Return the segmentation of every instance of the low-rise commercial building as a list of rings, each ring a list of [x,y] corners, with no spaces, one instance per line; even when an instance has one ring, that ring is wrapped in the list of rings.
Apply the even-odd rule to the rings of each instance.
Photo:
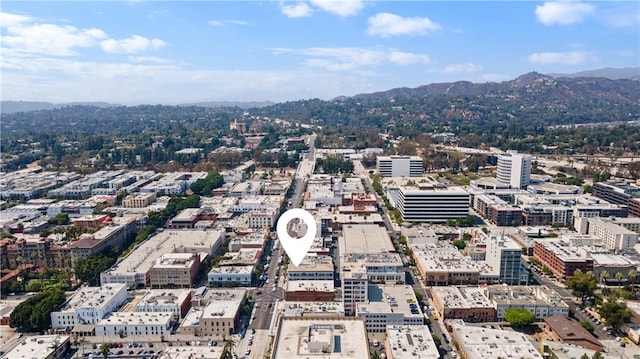
[[[150,270],[158,258],[167,253],[189,253],[193,254],[200,253],[213,254],[223,241],[225,236],[223,232],[214,230],[206,231],[183,230],[175,231],[166,230],[158,232],[139,246],[116,264],[101,274],[100,280],[103,285],[109,283],[126,283],[128,287],[144,287],[150,285]]]
[[[127,292],[125,284],[110,284],[99,287],[82,287],[57,311],[50,313],[52,329],[70,329],[79,324],[95,324],[108,314],[119,309],[127,299]]]
[[[252,282],[255,265],[233,265],[231,266],[226,266],[212,267],[208,275],[208,279],[209,285],[213,287],[232,286],[250,286]]]
[[[184,317],[190,308],[192,295],[190,289],[175,289],[170,291],[153,289],[148,291],[136,302],[133,310],[136,312],[168,312],[173,313],[176,319]]]
[[[465,321],[477,323],[478,322],[490,322],[495,320],[496,314],[496,310],[493,304],[480,287],[457,287],[450,286],[446,287],[435,287],[431,288],[434,306],[440,317],[444,319],[461,319]]]
[[[335,293],[334,280],[288,280],[285,290],[285,300],[290,301],[333,301]]]
[[[195,284],[198,279],[198,275],[201,261],[206,257],[206,253],[166,253],[156,260],[149,272],[149,283],[152,288],[190,288]]]
[[[549,288],[544,286],[520,286],[492,285],[484,288],[484,292],[486,296],[493,304],[496,309],[496,321],[505,321],[505,311],[510,308],[523,309],[535,314],[535,318],[539,320],[556,315],[569,315],[569,307],[556,292]]]
[[[23,337],[19,344],[3,355],[3,358],[20,359],[44,358],[49,359],[62,359],[67,357],[67,355],[71,348],[70,336],[60,335],[38,335],[36,336],[27,336]]]
[[[271,354],[272,359],[284,358],[293,359],[304,359],[321,355],[323,359],[354,358],[368,358],[370,354],[364,320],[360,318],[333,318],[306,316],[304,317],[281,317],[278,322],[277,333],[274,340],[273,350]]]
[[[207,289],[205,296],[201,299],[205,304],[201,307],[192,307],[184,319],[181,325],[181,333],[197,336],[223,338],[227,338],[232,334],[236,333],[239,318],[242,305],[246,302],[246,295],[247,291],[244,289]]]
[[[580,324],[578,321],[563,315],[557,315],[551,317],[545,318],[543,329],[554,340],[567,344],[571,344],[597,351],[601,351],[604,349],[604,345],[596,338],[584,328]]]
[[[387,358],[392,359],[431,359],[440,357],[439,351],[427,326],[423,325],[387,325],[386,330],[386,344],[384,347]]]
[[[174,314],[169,312],[114,312],[109,314],[99,321],[95,326],[95,334],[97,337],[104,336],[117,336],[121,334],[125,336],[155,336],[159,337],[162,335],[166,336],[170,334],[174,321]]]
[[[424,324],[424,317],[411,286],[401,285],[369,285],[367,301],[363,303],[358,303],[356,307],[356,316],[364,318],[368,333],[385,333],[387,325],[399,325],[416,326]]]
[[[447,325],[451,328],[452,338],[458,343],[461,358],[470,359],[505,358],[538,359],[543,359],[537,348],[532,344],[527,335],[519,332],[466,325],[462,320],[450,320]]]

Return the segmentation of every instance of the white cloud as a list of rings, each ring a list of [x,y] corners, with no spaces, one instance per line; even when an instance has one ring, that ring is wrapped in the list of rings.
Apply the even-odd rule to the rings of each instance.
[[[473,73],[478,71],[484,68],[480,65],[475,64],[471,63],[462,63],[460,64],[450,64],[445,66],[444,71],[444,72],[449,74],[456,73]]]
[[[148,56],[129,56],[129,60],[132,62],[141,63],[165,64],[171,63],[171,60],[166,59],[164,58]]]
[[[58,103],[78,101],[104,101],[123,104],[154,103],[174,104],[216,100],[238,101],[257,100],[286,101],[307,98],[318,98],[329,99],[341,94],[348,95],[376,90],[367,78],[360,73],[356,74],[317,71],[308,68],[295,71],[234,71],[186,69],[178,65],[167,64],[161,65],[149,63],[140,64],[84,62],[66,58],[36,58],[30,57],[21,63],[25,70],[12,71],[3,67],[3,76],[0,84],[4,100],[34,100]],[[5,60],[3,56],[0,60],[4,64]]]
[[[240,20],[209,20],[208,23],[211,26],[222,26],[226,24],[239,25],[245,26],[250,24],[248,22]]]
[[[293,5],[287,5],[282,3],[281,8],[282,13],[291,18],[308,17],[312,15],[313,11],[311,7],[306,3],[300,2]]]
[[[290,18],[309,17],[318,9],[341,17],[346,17],[355,15],[364,7],[363,0],[309,0],[305,1],[297,0],[293,5],[285,1],[280,1],[280,8],[282,13]]]
[[[421,63],[425,64],[430,62],[430,58],[426,55],[410,53],[398,51],[392,51],[389,55],[389,62],[400,65],[411,65]]]
[[[542,5],[536,6],[535,13],[538,21],[546,25],[552,25],[556,24],[561,25],[568,25],[582,21],[585,17],[595,12],[596,7],[594,5],[578,2],[568,1],[564,2],[546,2]]]
[[[20,24],[27,22],[31,22],[34,20],[27,16],[2,12],[0,12],[0,27],[5,28],[11,28]]]
[[[370,35],[378,35],[384,37],[398,35],[421,35],[440,30],[441,26],[438,24],[425,17],[403,17],[389,13],[378,13],[368,19],[368,26],[367,33]]]
[[[533,63],[542,64],[557,64],[574,65],[583,64],[588,62],[593,59],[593,56],[586,52],[576,51],[571,51],[569,52],[550,52],[534,53],[528,56],[528,60]]]
[[[363,4],[362,0],[310,0],[309,2],[315,6],[327,12],[343,17],[351,16],[356,14],[363,8]]]
[[[138,35],[134,35],[128,38],[119,40],[112,39],[108,39],[101,42],[100,45],[105,52],[120,53],[134,53],[149,50],[156,50],[168,44],[164,41],[159,39],[148,39]]]
[[[22,53],[42,54],[46,54],[54,56],[68,56],[77,54],[75,48],[89,47],[94,46],[98,40],[106,38],[105,32],[99,29],[79,29],[70,25],[61,26],[53,24],[42,24],[36,23],[36,19],[27,16],[5,13],[0,13],[0,26],[7,32],[1,37],[0,42],[3,46],[3,50],[6,48],[13,48]]]
[[[373,49],[349,47],[343,48],[316,48],[294,49],[279,48],[271,49],[272,53],[279,55],[284,54],[304,56],[305,58],[301,63],[307,67],[322,68],[328,71],[341,71],[362,70],[362,68],[367,67],[391,64],[405,66],[410,65],[430,63],[429,55],[404,52],[391,48],[381,49]]]

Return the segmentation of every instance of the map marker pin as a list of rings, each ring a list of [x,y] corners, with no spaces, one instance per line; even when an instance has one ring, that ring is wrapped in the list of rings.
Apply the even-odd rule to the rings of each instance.
[[[316,222],[313,216],[305,210],[298,208],[294,208],[283,213],[279,218],[276,229],[278,237],[285,251],[295,266],[299,266],[309,250],[314,240],[316,234],[317,228]],[[288,231],[288,224],[295,219],[300,219],[306,226],[306,233],[300,238],[292,237]]]

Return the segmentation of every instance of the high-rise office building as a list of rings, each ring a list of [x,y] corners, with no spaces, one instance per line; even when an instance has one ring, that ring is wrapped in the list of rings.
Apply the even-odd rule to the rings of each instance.
[[[377,170],[385,177],[421,177],[423,174],[423,159],[417,156],[377,156]]]
[[[505,154],[499,155],[497,166],[497,180],[502,183],[510,185],[513,188],[519,188],[517,189],[526,188],[530,183],[530,179],[532,164],[532,158],[530,155],[522,154],[515,152],[509,152]]]

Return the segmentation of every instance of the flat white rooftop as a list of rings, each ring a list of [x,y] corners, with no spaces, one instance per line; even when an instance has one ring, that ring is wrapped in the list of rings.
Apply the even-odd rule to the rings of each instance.
[[[448,322],[450,323],[454,334],[454,338],[458,338],[458,342],[462,352],[466,354],[466,359],[509,358],[534,359],[542,359],[543,357],[539,352],[535,346],[531,343],[526,335],[518,332],[486,328],[466,325],[460,320],[453,320]]]
[[[214,347],[208,346],[204,343],[205,346],[183,346],[178,347],[176,346],[168,347],[163,351],[165,352],[156,358],[160,359],[218,359],[222,357],[223,350],[224,350],[223,346],[216,346]]]
[[[274,345],[273,358],[301,359],[314,358],[332,359],[337,358],[349,358],[360,359],[369,357],[368,343],[364,320],[360,318],[340,318],[310,317],[283,318],[278,329]]]
[[[438,296],[447,308],[494,308],[493,304],[485,294],[482,288],[478,287],[469,287],[437,286],[432,288],[433,293]]]
[[[135,305],[135,311],[141,311],[141,308],[149,306],[153,307],[166,306],[180,306],[189,296],[192,290],[188,289],[173,289],[169,290],[161,289],[153,289],[151,290],[147,290],[146,292]]]
[[[386,330],[387,334],[387,345],[392,353],[391,356],[392,359],[431,359],[440,357],[439,351],[435,344],[432,336],[427,326],[395,326],[388,325]]]
[[[344,304],[341,302],[309,302],[287,301],[278,301],[276,304],[277,310],[283,310],[286,317],[308,316],[321,315],[333,315],[339,317],[344,317]]]
[[[286,290],[290,292],[315,291],[324,292],[334,292],[334,280],[290,280],[287,282],[287,286]]]
[[[61,344],[69,340],[70,336],[52,335],[40,335],[36,336],[32,336],[24,337],[21,343],[5,354],[3,358],[17,359],[22,358],[34,359],[35,358],[47,358],[56,351],[53,347],[55,343]]]
[[[202,252],[210,253],[217,248],[221,242],[221,233],[217,231],[187,230],[178,230],[172,231],[166,230],[158,233],[144,242],[117,264],[105,272],[108,275],[132,275],[136,273],[145,273],[155,262],[159,257],[166,253],[170,253],[189,252],[189,253]]]
[[[167,325],[172,321],[174,317],[173,313],[167,312],[112,312],[99,321],[95,326],[135,325],[156,325],[160,326]]]
[[[412,313],[410,304],[417,304],[417,300],[411,286],[405,285],[368,285],[368,302],[357,303],[358,313],[366,313],[373,314],[378,313],[382,314],[389,313],[400,313],[406,318],[423,316],[422,312],[418,309],[418,313]]]
[[[109,284],[98,287],[83,287],[78,290],[59,311],[67,311],[74,310],[78,308],[87,308],[91,307],[96,308],[103,306],[103,304],[107,302],[119,292],[122,290],[126,290],[126,284],[115,284]]]
[[[374,254],[396,252],[386,228],[377,225],[369,224],[355,225],[349,224],[343,226],[343,235],[340,242],[341,246],[340,253],[344,255],[350,253]]]

